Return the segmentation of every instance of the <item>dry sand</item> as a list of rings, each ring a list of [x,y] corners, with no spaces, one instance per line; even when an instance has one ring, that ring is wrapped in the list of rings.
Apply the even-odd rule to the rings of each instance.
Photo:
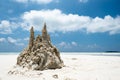
[[[16,63],[16,59],[18,55],[0,55],[0,80],[120,80],[120,57],[118,56],[102,56],[84,55],[61,55],[62,59],[63,59],[64,63],[66,66],[61,69],[50,70],[38,71],[25,71],[24,69],[21,74],[12,75],[8,74],[8,71],[13,68],[13,67]],[[19,69],[17,70],[22,70],[22,69],[17,68]]]

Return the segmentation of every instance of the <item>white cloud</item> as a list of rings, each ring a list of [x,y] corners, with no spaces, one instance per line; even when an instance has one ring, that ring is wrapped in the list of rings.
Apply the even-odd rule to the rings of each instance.
[[[54,0],[31,0],[29,1],[34,2],[40,4],[47,4],[53,1]]]
[[[103,18],[97,17],[93,18],[88,16],[82,16],[75,14],[65,14],[60,11],[62,10],[56,9],[52,10],[42,10],[36,11],[38,10],[32,10],[28,12],[25,12],[21,17],[23,21],[21,25],[23,29],[28,30],[29,30],[31,26],[34,26],[35,30],[36,30],[40,31],[42,28],[45,21],[47,23],[48,31],[51,32],[65,32],[76,31],[80,31],[85,30],[86,33],[94,33],[101,32],[99,33],[107,32],[111,34],[113,34],[120,33],[120,16],[118,16],[114,18],[109,15],[108,15]]]
[[[15,29],[18,28],[18,23],[7,21],[9,20],[4,20],[0,21],[0,34],[11,34],[13,32],[11,31]]]
[[[77,43],[73,41],[74,42],[71,42],[72,45],[77,46]]]
[[[23,46],[25,44],[20,42],[19,43],[20,39],[15,39],[11,37],[8,37],[7,40],[8,42],[14,44],[14,45]]]
[[[65,42],[60,42],[62,43],[57,44],[62,47],[67,45],[66,44]]]
[[[0,42],[3,42],[7,40],[4,38],[0,38]]]
[[[46,4],[50,3],[54,1],[57,1],[55,0],[15,0],[16,2],[23,3],[31,3],[42,4]]]
[[[120,16],[115,17],[117,18],[112,18],[112,17],[108,15],[109,16],[105,16],[102,20],[102,18],[97,17],[91,20],[91,21],[88,26],[87,28],[86,26],[87,32],[93,33],[100,32],[109,32],[111,34],[120,33]]]
[[[20,46],[24,46],[24,43],[16,43],[18,44],[14,44]]]
[[[88,2],[88,0],[79,0],[79,2],[84,3]]]
[[[53,9],[55,10],[32,10],[28,12],[23,13],[17,20],[14,20],[11,22],[7,20],[4,20],[0,21],[0,34],[11,34],[13,30],[17,29],[20,25],[24,30],[28,30],[32,27],[30,26],[34,26],[34,29],[38,31],[41,31],[42,28],[45,21],[47,24],[47,28],[49,32],[68,32],[83,31],[87,33],[101,33],[108,32],[110,34],[115,34],[120,33],[120,16],[118,16],[114,18],[109,15],[108,15],[103,18],[97,17],[93,18],[88,16],[82,16],[75,14],[66,14],[62,12],[62,11],[58,9]],[[19,22],[20,21],[22,22]]]
[[[98,49],[98,51],[103,48],[99,45],[95,43],[91,44],[84,44],[84,45],[74,41],[70,42],[67,42],[63,41],[55,45],[60,49],[62,50],[75,51],[87,51],[85,50],[90,51],[97,51]]]
[[[29,39],[29,37],[24,38],[25,41],[28,41]]]
[[[10,37],[6,38],[8,39],[8,42],[12,43],[16,44],[15,43],[18,41]]]
[[[8,34],[12,32],[10,26],[10,22],[6,20],[2,20],[0,23],[0,33],[3,34]]]
[[[23,3],[27,3],[29,1],[27,0],[15,0],[16,2]]]
[[[60,32],[75,31],[79,30],[85,27],[86,24],[85,23],[90,20],[90,18],[86,16],[82,16],[70,14],[67,15],[63,13],[59,10],[57,9],[53,9],[55,10],[42,10],[40,11],[32,10],[29,12],[25,12],[22,16],[23,22],[22,27],[27,30],[29,30],[31,26],[34,26],[35,30],[41,31],[40,30],[42,29],[44,22],[46,22],[48,27],[48,30],[51,32],[60,31]]]
[[[69,49],[75,47],[79,46],[78,45],[77,43],[73,41],[69,43],[62,41],[64,42],[60,42],[60,43],[56,45],[62,48],[66,48]]]

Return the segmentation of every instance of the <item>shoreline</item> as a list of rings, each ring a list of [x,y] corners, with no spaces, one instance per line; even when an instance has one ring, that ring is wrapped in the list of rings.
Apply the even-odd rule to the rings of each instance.
[[[120,53],[111,53],[97,52],[60,52],[60,55],[85,55],[98,56],[120,56]],[[0,52],[0,55],[19,55],[21,53],[19,52]]]

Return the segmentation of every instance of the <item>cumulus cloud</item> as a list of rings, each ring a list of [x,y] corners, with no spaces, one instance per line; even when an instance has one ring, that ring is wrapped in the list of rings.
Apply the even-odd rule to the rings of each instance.
[[[3,34],[8,34],[12,32],[10,26],[10,22],[6,20],[2,20],[0,23],[0,33]]]
[[[16,2],[23,3],[32,3],[43,4],[47,4],[53,2],[55,0],[15,0]]]
[[[18,23],[7,21],[9,20],[4,20],[0,21],[0,34],[11,34],[13,32],[11,31],[15,29],[18,28]]]
[[[48,27],[48,30],[51,32],[60,31],[60,32],[75,31],[79,30],[85,27],[85,26],[90,19],[89,17],[85,16],[81,16],[77,15],[69,14],[68,15],[63,13],[59,10],[57,9],[53,9],[55,10],[39,10],[41,11],[32,10],[29,12],[25,12],[22,16],[23,22],[22,27],[27,30],[29,30],[31,26],[34,26],[35,28],[35,30],[40,30],[42,27],[44,22],[46,22]]]
[[[23,3],[27,3],[29,1],[27,0],[15,0],[16,2]]]
[[[24,38],[25,41],[28,41],[29,39],[29,37]]]
[[[4,38],[0,38],[0,42],[3,42],[7,40]]]
[[[99,32],[100,33],[107,32],[111,34],[113,34],[120,33],[120,16],[118,16],[114,18],[109,15],[108,15],[103,18],[97,17],[93,18],[88,16],[82,16],[75,14],[68,14],[62,13],[62,11],[58,9],[53,9],[55,10],[42,10],[36,11],[38,10],[32,10],[28,12],[25,12],[21,17],[23,21],[23,23],[21,25],[23,29],[28,30],[29,30],[31,26],[34,26],[35,30],[41,31],[39,30],[41,30],[44,23],[45,21],[47,24],[49,33],[50,32],[62,32],[79,31],[83,30],[87,33],[95,33]]]
[[[0,21],[0,34],[8,34],[12,33],[12,30],[14,30],[21,26],[22,29],[25,30],[29,31],[32,25],[36,31],[40,31],[42,29],[44,22],[46,22],[48,31],[51,32],[63,32],[61,33],[69,32],[82,31],[88,33],[102,33],[106,32],[112,35],[113,34],[115,34],[120,33],[120,16],[114,17],[116,18],[109,16],[111,15],[107,15],[103,18],[97,17],[93,18],[89,16],[81,16],[77,14],[66,14],[62,12],[62,11],[58,9],[53,9],[55,10],[32,10],[28,12],[24,12],[19,18],[18,21],[16,20],[11,22],[7,20],[4,20]],[[20,21],[22,22],[19,22]]]
[[[8,41],[11,43],[16,43],[18,41],[10,37],[8,37]]]
[[[73,41],[73,42],[70,43],[74,46],[77,46],[77,43]]]
[[[20,41],[19,43],[20,39],[15,39],[11,37],[8,37],[7,40],[8,42],[14,44],[14,45],[23,46],[24,44],[25,43],[20,43]]]
[[[27,41],[30,39],[27,37],[23,39],[21,39],[17,38],[17,39],[10,37],[5,38],[1,37],[0,40],[0,42],[7,42],[13,44],[17,46],[24,46],[24,43],[21,43],[24,41],[22,40]]]
[[[73,41],[68,43],[63,41],[63,42],[58,43],[57,46],[63,48],[69,49],[75,47],[79,46],[78,45],[77,43]]]
[[[64,42],[62,42],[58,44],[61,48],[62,47],[68,45]]]
[[[55,45],[62,51],[87,51],[85,50],[90,51],[101,51],[102,47],[99,45],[95,43],[91,44],[84,44],[84,45],[74,41],[70,42],[67,42],[63,41]]]
[[[87,32],[93,33],[100,32],[109,32],[111,34],[119,33],[120,31],[120,16],[118,16],[115,18],[112,17],[108,15],[109,16],[105,16],[102,20],[102,18],[97,17],[91,20],[91,21],[88,26],[89,27],[86,27]]]

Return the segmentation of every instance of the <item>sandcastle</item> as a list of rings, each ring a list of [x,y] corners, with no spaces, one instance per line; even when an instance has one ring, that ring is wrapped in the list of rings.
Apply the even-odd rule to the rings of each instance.
[[[34,29],[33,26],[30,30],[30,36],[29,43],[27,47],[27,48],[24,49],[18,57],[17,60],[17,64],[18,66],[32,70],[38,70],[53,69],[62,68],[64,65],[63,61],[61,59],[60,54],[57,48],[51,44],[50,36],[47,32],[46,25],[46,23],[45,23],[42,30],[42,35],[38,35],[35,39],[34,33]]]

